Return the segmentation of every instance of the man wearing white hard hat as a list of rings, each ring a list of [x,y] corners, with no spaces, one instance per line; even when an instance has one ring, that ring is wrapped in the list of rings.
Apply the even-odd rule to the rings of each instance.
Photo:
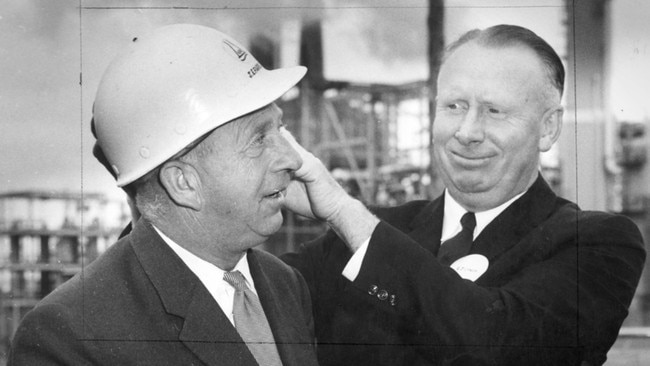
[[[294,269],[256,247],[281,228],[283,199],[292,174],[303,161],[282,134],[282,112],[273,102],[299,81],[307,70],[303,67],[266,70],[235,40],[211,28],[193,25],[172,25],[157,30],[146,36],[134,38],[132,44],[109,65],[99,86],[93,110],[97,140],[119,185],[127,191],[142,215],[131,231],[79,274],[55,290],[25,316],[14,337],[8,365],[297,365],[316,365],[309,291],[302,276]]]

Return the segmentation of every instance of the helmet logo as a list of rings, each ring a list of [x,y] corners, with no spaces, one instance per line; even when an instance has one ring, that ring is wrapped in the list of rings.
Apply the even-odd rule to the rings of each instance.
[[[226,39],[222,40],[236,55],[241,61],[245,61],[247,57],[247,52],[243,50],[239,47],[233,43]]]

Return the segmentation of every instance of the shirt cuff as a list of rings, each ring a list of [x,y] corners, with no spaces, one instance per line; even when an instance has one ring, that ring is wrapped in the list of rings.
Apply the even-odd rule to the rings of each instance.
[[[351,281],[355,280],[359,273],[370,241],[370,236],[362,244],[359,248],[353,255],[348,262],[343,270],[342,275]]]

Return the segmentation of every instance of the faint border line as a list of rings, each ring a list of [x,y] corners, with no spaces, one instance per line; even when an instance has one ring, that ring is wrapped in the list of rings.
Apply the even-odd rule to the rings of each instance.
[[[83,0],[79,0],[79,96],[80,104],[79,108],[80,112],[80,155],[81,175],[80,179],[81,197],[82,210],[81,211],[81,233],[79,245],[81,249],[80,256],[81,268],[80,272],[82,293],[81,300],[82,307],[81,312],[82,334],[85,332],[85,281],[84,282],[85,263],[83,246],[84,218],[84,212],[83,208],[84,204],[84,169],[83,165],[84,159],[84,143],[83,145],[84,129],[83,100],[83,18],[82,14],[84,9],[82,5]]]
[[[578,108],[577,85],[577,77],[576,28],[576,7],[575,0],[571,0],[571,5],[572,37],[573,59],[572,61],[573,75],[574,111],[574,124],[575,168],[575,180],[576,204],[579,204],[579,176],[578,167],[579,163],[578,158]],[[580,345],[581,328],[580,325],[580,295],[579,291],[580,287],[580,244],[578,228],[579,226],[579,211],[576,211],[575,229],[576,251],[576,281],[577,285],[575,294],[577,307],[576,316],[576,344]]]
[[[431,6],[268,6],[246,7],[231,7],[227,6],[221,7],[205,7],[165,6],[117,6],[113,7],[109,6],[80,6],[85,10],[136,10],[140,9],[149,10],[292,10],[301,9],[312,10],[335,9],[340,9],[344,10],[349,9],[431,9]],[[513,9],[522,9],[529,8],[533,9],[540,8],[563,8],[563,5],[505,5],[501,6],[442,6],[446,9]]]

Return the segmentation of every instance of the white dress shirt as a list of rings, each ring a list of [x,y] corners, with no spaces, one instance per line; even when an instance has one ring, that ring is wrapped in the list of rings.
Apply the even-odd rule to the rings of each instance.
[[[443,224],[441,238],[442,246],[446,240],[453,237],[462,230],[460,219],[467,212],[445,189]],[[476,221],[473,238],[475,239],[489,223],[526,192],[524,192],[515,196],[498,207],[485,211],[475,213]],[[369,237],[353,255],[346,265],[342,273],[349,281],[354,281],[358,275],[370,241]]]
[[[468,211],[464,208],[449,194],[448,190],[445,190],[443,226],[442,225],[441,242],[444,246],[444,242],[458,234],[462,229],[460,221],[463,215]],[[490,223],[502,212],[526,192],[524,192],[519,194],[497,207],[486,211],[479,212],[475,212],[476,224],[473,235],[473,239],[476,239],[486,226]]]
[[[233,306],[235,288],[222,279],[225,271],[193,254],[169,238],[157,228],[153,226],[156,231],[170,248],[174,251],[189,268],[199,279],[215,300],[233,325],[234,327]],[[247,260],[247,256],[245,253],[233,270],[237,270],[241,272],[246,280],[248,287],[257,295],[256,291]]]

